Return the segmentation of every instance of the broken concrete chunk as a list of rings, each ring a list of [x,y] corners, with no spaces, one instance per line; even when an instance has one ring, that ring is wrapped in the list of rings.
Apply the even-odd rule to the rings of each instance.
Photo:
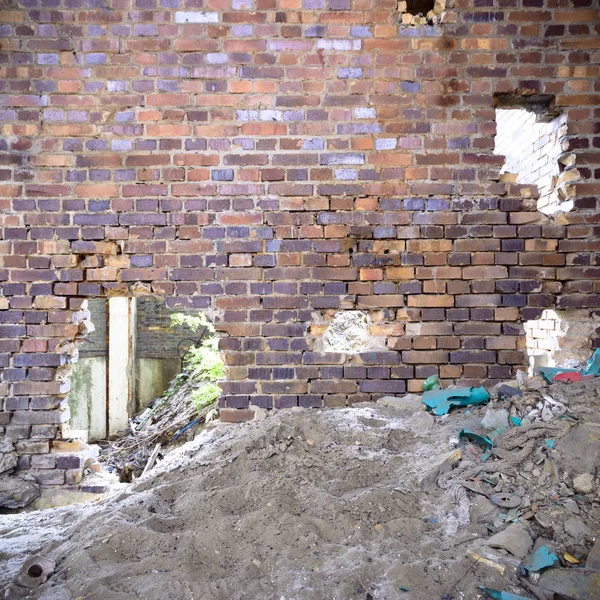
[[[533,542],[528,532],[517,524],[510,524],[505,530],[498,533],[493,536],[486,542],[488,546],[495,548],[500,548],[505,550],[517,558],[522,559],[527,555],[533,544]]]
[[[377,400],[377,404],[394,407],[400,409],[405,409],[413,411],[422,411],[424,408],[420,396],[413,394],[407,394],[401,397],[390,396],[386,396]]]
[[[251,404],[248,409],[254,411],[254,416],[253,420],[256,421],[261,421],[267,418],[268,414],[267,410],[256,405]]]
[[[576,492],[583,494],[591,493],[594,489],[594,477],[591,473],[586,473],[576,476],[573,480],[573,486]]]
[[[588,555],[586,563],[586,568],[595,570],[600,572],[600,541],[597,539],[589,554]]]
[[[36,499],[40,494],[39,486],[32,475],[4,475],[0,477],[0,507],[12,509],[22,508],[28,505]]]
[[[596,592],[597,588],[598,572],[590,569],[572,568],[566,569],[550,569],[543,573],[539,581],[540,587],[558,594],[563,594],[568,598],[574,598],[578,600],[595,600],[598,596]]]
[[[355,354],[365,350],[368,346],[369,340],[370,321],[368,315],[360,311],[340,311],[335,316],[333,321],[324,333],[323,338],[324,352],[351,353]]]
[[[473,523],[491,523],[497,517],[499,510],[488,498],[480,495],[475,495],[471,500],[470,516]]]
[[[576,539],[580,539],[586,537],[593,538],[595,535],[593,531],[582,522],[579,518],[574,517],[565,521],[563,525],[565,532],[572,537]]]
[[[574,428],[558,442],[557,447],[565,467],[569,469],[572,473],[594,473],[600,465],[600,425],[593,423],[585,423]]]

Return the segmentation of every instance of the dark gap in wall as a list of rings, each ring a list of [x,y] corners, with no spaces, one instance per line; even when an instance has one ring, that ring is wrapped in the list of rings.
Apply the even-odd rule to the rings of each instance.
[[[433,10],[434,4],[434,0],[408,0],[407,5],[407,12],[413,15],[417,15],[419,14],[426,15],[429,11]]]

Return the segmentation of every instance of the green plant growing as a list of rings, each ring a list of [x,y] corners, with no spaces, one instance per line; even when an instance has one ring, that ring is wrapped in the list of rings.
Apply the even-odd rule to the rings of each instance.
[[[183,313],[173,313],[170,318],[172,327],[183,326],[187,327],[190,331],[195,332],[202,327],[207,328],[207,333],[211,334],[215,334],[215,328],[205,314],[201,313],[197,316]]]
[[[185,327],[194,333],[202,328],[206,329],[200,345],[193,347],[187,352],[183,361],[183,370],[172,381],[163,397],[166,401],[186,384],[195,388],[191,395],[192,400],[198,411],[215,402],[221,394],[223,390],[215,383],[226,376],[226,369],[218,351],[218,341],[215,335],[215,328],[208,318],[202,312],[198,316],[182,313],[173,313],[171,317],[171,327]]]
[[[223,390],[217,385],[213,383],[206,383],[199,388],[193,393],[192,398],[198,412],[217,401]]]

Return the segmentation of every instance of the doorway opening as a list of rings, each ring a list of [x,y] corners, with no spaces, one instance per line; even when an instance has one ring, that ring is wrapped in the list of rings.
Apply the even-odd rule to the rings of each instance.
[[[94,298],[88,300],[88,308],[95,330],[83,340],[79,347],[79,358],[73,368],[70,398],[72,436],[87,442],[95,442],[116,436],[124,430],[130,429],[130,419],[169,393],[180,380],[188,361],[208,342],[217,362],[221,360],[217,350],[214,330],[205,316],[197,311],[184,312],[167,307],[163,299],[153,296]]]

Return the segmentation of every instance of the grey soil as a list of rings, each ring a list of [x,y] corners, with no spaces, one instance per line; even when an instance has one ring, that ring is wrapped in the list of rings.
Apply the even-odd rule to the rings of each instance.
[[[453,411],[445,420],[436,419],[419,410],[366,405],[356,409],[282,411],[260,422],[206,429],[193,441],[170,453],[155,469],[117,495],[97,503],[0,517],[0,581],[4,582],[5,598],[17,598],[25,590],[8,586],[26,557],[37,552],[55,558],[58,567],[47,583],[27,597],[48,600],[178,600],[241,599],[306,600],[329,599],[418,600],[483,598],[480,585],[519,593],[515,559],[502,550],[492,550],[484,544],[490,532],[482,523],[495,520],[499,510],[482,496],[471,493],[471,524],[458,523],[454,494],[435,485],[423,492],[418,485],[424,475],[444,460],[452,450],[449,442],[462,428],[481,420],[486,408]],[[539,483],[529,468],[507,476],[507,489],[524,486],[540,515],[547,515],[547,523],[529,522],[533,537],[554,539],[558,550],[586,555],[590,543],[584,539],[574,540],[563,532],[562,522],[575,515],[561,504],[561,482],[556,482],[554,501],[549,495],[553,484]],[[573,387],[565,392],[589,415],[598,415],[598,388]],[[583,501],[577,518],[592,531],[598,523],[598,494]],[[472,550],[492,557],[505,571],[472,559]],[[469,446],[463,450],[463,462],[478,462],[477,448]],[[554,454],[561,457],[560,441]]]

